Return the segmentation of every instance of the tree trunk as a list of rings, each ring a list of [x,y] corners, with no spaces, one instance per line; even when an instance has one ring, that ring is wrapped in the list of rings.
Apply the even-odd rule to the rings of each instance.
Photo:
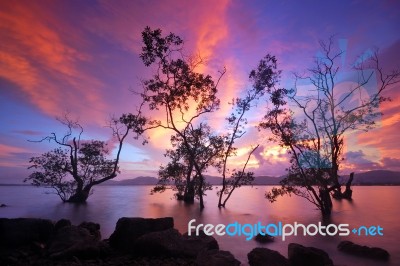
[[[322,213],[323,216],[328,216],[331,214],[332,208],[332,202],[329,191],[328,189],[322,189],[322,187],[319,191],[319,195],[321,200],[321,204],[320,209]]]
[[[204,178],[200,173],[199,178],[199,183],[198,192],[200,203],[200,210],[203,210],[204,209],[203,192],[203,186]]]
[[[220,191],[218,192],[220,193],[219,196],[218,207],[221,208],[219,207],[224,207],[226,206],[222,203],[222,199],[225,189],[225,182],[226,182],[224,177],[223,176],[222,183],[222,187]]]
[[[352,194],[351,185],[354,178],[354,173],[351,173],[349,179],[346,184],[346,188],[344,192],[341,191],[341,188],[340,184],[336,185],[334,188],[333,198],[338,199],[338,200],[345,199],[352,200]]]
[[[349,179],[346,184],[346,188],[344,193],[343,193],[342,197],[349,200],[352,200],[352,194],[351,185],[354,178],[354,174],[353,171],[350,175]]]
[[[341,190],[341,186],[342,185],[338,184],[334,186],[333,191],[333,198],[335,199],[339,199],[339,200],[343,198],[343,194]]]
[[[183,199],[185,203],[194,203],[195,191],[194,187],[194,183],[193,181],[189,181],[187,184],[187,187],[183,196]]]
[[[67,200],[67,202],[74,203],[85,203],[90,194],[91,186],[87,186],[83,189],[81,189],[77,188],[76,192]]]

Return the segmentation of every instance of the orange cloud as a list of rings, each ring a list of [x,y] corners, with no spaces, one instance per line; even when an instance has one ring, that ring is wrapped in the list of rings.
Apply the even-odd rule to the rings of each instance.
[[[90,60],[90,56],[78,51],[79,47],[73,47],[71,39],[76,37],[75,29],[64,25],[53,13],[50,8],[46,8],[34,2],[27,2],[9,1],[2,4],[0,11],[0,20],[2,40],[0,56],[1,60],[0,69],[0,76],[5,79],[17,85],[29,101],[44,113],[53,116],[61,113],[67,109],[81,111],[82,101],[95,105],[99,109],[104,109],[106,105],[94,88],[102,88],[102,83],[98,80],[83,73],[79,68],[80,63]],[[90,113],[90,118],[94,119],[100,116],[93,110],[86,110],[83,114]]]
[[[229,1],[225,0],[223,1],[218,1],[218,5],[213,5],[213,9],[208,11],[202,14],[203,16],[201,21],[198,26],[198,30],[196,34],[197,41],[196,42],[195,49],[201,54],[199,55],[207,60],[209,60],[214,57],[214,50],[228,35],[227,14],[226,14]]]
[[[400,149],[400,145],[398,139],[398,133],[400,129],[400,121],[398,101],[400,94],[399,89],[400,89],[399,85],[391,87],[384,95],[390,95],[393,101],[389,102],[385,102],[380,106],[380,110],[383,114],[383,116],[379,117],[376,122],[376,128],[367,132],[359,132],[353,135],[357,142],[355,144],[358,146],[352,149],[361,149],[365,154],[367,158],[374,159],[378,163],[386,158],[400,159],[400,156],[398,152]]]

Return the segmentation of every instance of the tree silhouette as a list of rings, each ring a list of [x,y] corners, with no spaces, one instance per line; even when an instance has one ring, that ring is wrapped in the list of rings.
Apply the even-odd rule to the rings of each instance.
[[[258,144],[251,148],[246,161],[241,170],[235,170],[229,171],[228,166],[229,159],[235,156],[237,148],[235,146],[236,141],[242,137],[245,133],[245,126],[247,123],[246,113],[248,113],[258,100],[267,92],[271,90],[276,84],[279,78],[280,73],[277,69],[277,61],[275,57],[268,54],[260,61],[256,69],[252,70],[250,73],[249,78],[252,83],[251,87],[245,91],[245,95],[242,97],[238,97],[232,101],[233,111],[227,119],[229,132],[225,137],[225,149],[222,155],[221,169],[222,175],[222,184],[221,188],[218,192],[219,198],[218,207],[224,207],[235,189],[245,185],[251,184],[254,179],[253,172],[246,172],[247,165],[251,156],[259,146]],[[230,172],[230,178],[226,177]]]
[[[261,129],[269,129],[272,134],[271,139],[289,151],[291,164],[288,170],[288,176],[282,180],[282,187],[273,189],[265,195],[271,201],[275,201],[278,196],[288,193],[292,193],[304,197],[318,207],[324,215],[329,215],[332,209],[331,192],[335,198],[347,198],[351,197],[349,181],[346,185],[346,193],[342,193],[338,174],[342,160],[346,134],[358,130],[367,131],[374,127],[376,117],[380,115],[379,104],[388,100],[382,94],[389,86],[399,82],[400,72],[395,70],[389,74],[385,74],[378,60],[378,53],[371,54],[369,58],[363,58],[355,65],[354,70],[357,75],[357,79],[344,89],[337,84],[343,80],[344,74],[338,62],[343,51],[335,51],[332,38],[326,43],[320,42],[323,54],[315,59],[315,67],[309,70],[309,75],[305,76],[296,75],[295,89],[276,88],[270,92],[270,100],[274,106],[269,110],[260,125]],[[364,87],[373,82],[375,75],[379,81],[375,92],[365,94]],[[304,80],[308,81],[309,89],[300,88],[299,83]],[[294,112],[295,108],[301,112]]]
[[[67,132],[63,137],[59,137],[54,133],[37,142],[47,141],[56,143],[59,146],[53,150],[36,157],[32,157],[29,162],[32,165],[28,168],[36,170],[24,181],[30,181],[32,185],[48,187],[54,189],[56,194],[65,202],[71,202],[80,203],[85,202],[91,193],[92,187],[99,184],[116,177],[119,172],[118,165],[123,144],[130,130],[134,131],[139,135],[143,133],[143,127],[145,124],[145,119],[139,116],[125,115],[118,119],[112,119],[109,125],[118,143],[117,150],[117,154],[115,159],[107,159],[108,152],[107,145],[104,141],[95,140],[85,141],[81,139],[83,132],[83,128],[77,121],[73,121],[67,115],[62,119],[58,119],[61,123],[67,127]]]
[[[171,142],[174,142],[174,137],[180,144],[176,146],[179,147],[185,152],[184,160],[188,162],[189,170],[192,166],[199,184],[197,193],[200,198],[200,208],[204,208],[202,193],[204,181],[202,159],[199,159],[197,149],[204,148],[195,145],[196,141],[192,142],[192,138],[197,129],[202,117],[218,109],[220,102],[216,95],[219,81],[225,72],[225,70],[221,72],[217,81],[215,83],[210,75],[204,75],[195,71],[196,67],[202,63],[201,58],[185,58],[182,53],[183,45],[183,40],[178,36],[172,33],[163,37],[160,29],[153,30],[147,26],[142,33],[144,45],[140,56],[145,66],[155,66],[155,72],[152,78],[143,81],[143,92],[140,94],[150,110],[163,110],[164,119],[149,119],[149,129],[160,128],[172,131],[174,135],[172,137]],[[186,170],[188,176],[191,171]]]
[[[205,191],[211,189],[211,185],[205,180],[201,179],[189,157],[190,154],[187,150],[182,138],[176,134],[171,139],[173,149],[168,149],[166,155],[172,160],[165,166],[161,166],[159,173],[159,182],[152,192],[162,192],[171,184],[173,184],[172,188],[177,190],[177,198],[189,203],[193,202],[195,197],[201,200]],[[210,126],[201,122],[198,127],[187,132],[187,140],[194,151],[196,160],[203,174],[209,166],[219,167],[220,160],[219,159],[224,149],[224,138],[216,135],[212,135]]]

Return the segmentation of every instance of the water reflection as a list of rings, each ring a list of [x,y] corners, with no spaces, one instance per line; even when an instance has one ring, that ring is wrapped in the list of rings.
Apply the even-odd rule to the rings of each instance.
[[[397,244],[400,237],[400,212],[398,187],[354,187],[354,201],[334,201],[334,212],[329,220],[324,220],[314,206],[304,199],[297,197],[285,197],[272,204],[265,199],[264,194],[268,187],[246,187],[236,191],[228,203],[226,208],[217,208],[218,199],[216,193],[216,189],[208,192],[205,200],[206,208],[201,213],[197,204],[190,205],[174,200],[172,191],[168,191],[162,194],[150,195],[151,187],[143,186],[130,187],[126,186],[102,186],[97,188],[94,194],[85,205],[62,204],[55,195],[43,195],[43,190],[30,187],[0,187],[0,202],[4,203],[11,207],[0,208],[0,217],[38,217],[56,220],[63,218],[69,219],[75,224],[85,221],[95,221],[101,224],[102,235],[106,239],[114,230],[117,220],[121,217],[147,217],[152,218],[170,216],[174,217],[175,227],[182,233],[187,231],[187,224],[192,219],[196,219],[196,223],[228,224],[234,222],[255,224],[260,221],[264,224],[281,222],[286,223],[298,222],[306,225],[320,221],[324,224],[333,223],[349,223],[352,227],[378,225],[384,228],[384,237],[357,236],[352,234],[346,237],[334,236],[298,236],[289,237],[286,242],[278,239],[273,243],[267,244],[267,247],[278,251],[287,256],[287,245],[291,242],[322,248],[330,254],[336,264],[345,265],[396,265],[400,260],[400,249]],[[378,246],[388,249],[392,256],[391,263],[382,263],[354,257],[337,252],[336,245],[343,240],[349,240],[362,244],[372,246]],[[244,237],[224,237],[216,237],[222,249],[230,250],[241,262],[247,262],[247,253],[256,246],[263,246],[253,241],[246,241]]]

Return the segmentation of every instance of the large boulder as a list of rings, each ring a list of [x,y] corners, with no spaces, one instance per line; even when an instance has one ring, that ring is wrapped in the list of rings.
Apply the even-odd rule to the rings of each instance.
[[[201,251],[215,249],[219,250],[218,242],[211,236],[207,236],[202,232],[197,236],[192,235],[190,236],[186,234],[182,236],[176,229],[171,228],[166,230],[148,233],[141,236],[135,240],[134,246],[134,254],[142,256],[156,256],[181,257],[196,258]]]
[[[239,266],[241,263],[228,251],[226,251],[213,249],[211,250],[205,250],[199,253],[196,259],[196,265],[203,266]]]
[[[79,227],[84,228],[88,230],[90,234],[95,240],[100,241],[101,239],[100,225],[98,223],[88,222],[82,222],[79,226]]]
[[[270,249],[257,247],[259,248],[255,248],[247,255],[249,263],[250,266],[288,266],[290,261],[278,252]]]
[[[52,221],[46,219],[26,218],[13,218],[15,219],[0,218],[0,246],[4,246],[8,248],[13,248],[21,246],[26,245],[32,244],[33,242],[42,243],[46,243],[53,231],[54,226]]]
[[[51,239],[48,246],[48,255],[52,258],[58,259],[75,257],[80,258],[98,258],[107,254],[108,250],[108,246],[105,242],[98,241],[97,237],[93,235],[85,228],[79,226],[75,226],[65,226],[57,230]]]
[[[305,247],[299,244],[295,243],[290,243],[288,246],[288,255],[291,266],[329,266],[334,265],[328,254],[324,251],[320,249],[312,247]]]
[[[160,256],[175,257],[179,257],[183,256],[182,252],[184,247],[182,236],[176,229],[171,228],[166,230],[153,232],[145,234],[136,239],[134,245],[134,254],[142,256],[147,256],[156,257]]]
[[[214,249],[218,250],[219,246],[217,241],[214,237],[206,235],[201,229],[198,236],[193,234],[193,233],[189,236],[187,232],[183,236],[183,240],[184,250],[185,256],[192,257],[196,257],[200,251],[206,250],[210,250]]]
[[[109,241],[111,246],[112,247],[119,250],[129,252],[133,251],[134,247],[134,243],[136,239],[145,234],[153,232],[161,231],[173,228],[174,224],[172,217],[158,218],[153,219],[149,218],[133,218],[123,217],[118,220],[115,230],[110,237]]]
[[[390,256],[389,252],[381,248],[377,247],[371,247],[359,245],[354,243],[350,241],[343,241],[339,243],[338,248],[339,250],[353,255],[369,258],[380,260],[389,260]]]
[[[58,231],[59,229],[63,227],[70,226],[72,225],[71,221],[67,219],[61,219],[57,221],[54,226],[54,231]]]

